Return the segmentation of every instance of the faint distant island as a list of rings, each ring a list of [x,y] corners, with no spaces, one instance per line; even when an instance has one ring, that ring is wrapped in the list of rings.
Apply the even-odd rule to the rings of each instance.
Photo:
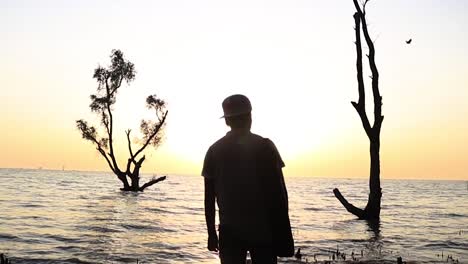
[[[161,143],[162,139],[161,135],[163,130],[168,112],[166,109],[166,103],[155,95],[151,95],[146,98],[146,102],[147,108],[154,111],[156,117],[156,121],[146,120],[141,121],[140,128],[143,138],[138,142],[142,142],[136,151],[133,150],[131,136],[131,128],[125,131],[128,143],[129,158],[124,169],[121,169],[117,163],[114,150],[113,132],[113,106],[116,102],[117,93],[123,81],[129,83],[134,80],[136,74],[134,64],[124,58],[123,52],[119,50],[112,50],[110,58],[112,64],[106,68],[99,66],[95,69],[93,77],[98,81],[97,93],[90,96],[91,102],[89,106],[92,112],[96,113],[101,119],[100,125],[105,132],[100,134],[96,127],[88,124],[85,120],[81,119],[76,121],[76,126],[80,131],[83,138],[93,143],[112,171],[123,184],[121,190],[125,191],[142,192],[146,188],[166,179],[166,176],[155,178],[140,186],[140,169],[145,159],[143,152],[149,145],[156,147]]]

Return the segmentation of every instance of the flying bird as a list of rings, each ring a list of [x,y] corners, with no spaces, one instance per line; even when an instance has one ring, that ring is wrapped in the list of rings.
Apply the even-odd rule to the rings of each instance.
[[[407,45],[408,44],[411,44],[412,40],[413,39],[410,39],[405,41]]]

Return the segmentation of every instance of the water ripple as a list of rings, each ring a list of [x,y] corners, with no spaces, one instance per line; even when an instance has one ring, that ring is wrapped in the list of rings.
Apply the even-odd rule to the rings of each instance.
[[[137,258],[142,263],[219,263],[217,256],[206,250],[206,231],[203,206],[203,177],[185,177],[170,175],[166,181],[154,186],[143,193],[126,193],[119,191],[118,181],[108,173],[0,169],[0,207],[2,211],[0,218],[0,252],[5,252],[17,263],[136,263]],[[332,188],[338,187],[351,203],[358,205],[365,205],[368,193],[368,182],[362,179],[326,179],[286,178],[289,193],[291,221],[296,244],[310,261],[314,254],[321,260],[327,260],[331,257],[330,252],[337,249],[348,254],[364,252],[361,261],[376,260],[391,264],[399,254],[405,256],[405,260],[431,263],[440,261],[435,252],[444,252],[462,261],[468,262],[468,193],[463,182],[383,180],[382,220],[379,227],[371,226],[365,221],[359,221],[345,211],[333,195]],[[294,263],[289,259],[281,259],[280,263]],[[16,186],[28,186],[19,190]]]

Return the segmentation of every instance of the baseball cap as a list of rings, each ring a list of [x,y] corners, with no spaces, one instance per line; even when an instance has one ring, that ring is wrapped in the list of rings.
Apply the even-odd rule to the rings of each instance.
[[[229,117],[250,113],[252,109],[252,107],[250,101],[245,95],[237,94],[228,97],[222,102],[222,106],[224,114],[221,118]]]

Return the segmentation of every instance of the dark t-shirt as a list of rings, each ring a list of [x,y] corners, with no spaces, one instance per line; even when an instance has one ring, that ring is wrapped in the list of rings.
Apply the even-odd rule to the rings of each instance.
[[[227,227],[235,232],[242,238],[255,243],[268,243],[271,239],[271,221],[269,212],[272,203],[277,203],[278,199],[274,199],[270,182],[274,181],[275,174],[267,172],[274,170],[281,170],[284,164],[273,142],[250,132],[235,132],[231,131],[211,146],[206,153],[202,174],[205,178],[213,180],[215,188],[215,193],[219,210],[219,216],[220,224]]]

